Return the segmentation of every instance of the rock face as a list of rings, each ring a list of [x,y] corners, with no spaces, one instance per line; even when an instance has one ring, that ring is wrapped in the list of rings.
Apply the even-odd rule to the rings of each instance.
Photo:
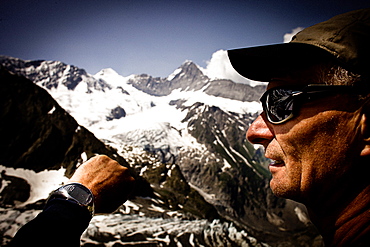
[[[86,73],[86,71],[75,66],[69,65],[56,61],[46,61],[42,60],[32,61],[26,61],[19,59],[9,59],[5,56],[0,56],[0,61],[2,66],[15,73],[26,77],[34,82],[38,85],[45,88],[50,89],[57,88],[63,84],[68,90],[74,90],[78,84],[82,81],[86,81],[88,85],[87,90],[89,91],[90,88],[95,88],[103,90],[110,87],[103,81],[95,79]]]
[[[110,121],[114,119],[119,119],[126,116],[126,112],[125,111],[122,107],[118,106],[116,108],[112,109],[110,115],[106,117],[107,121]]]
[[[150,130],[134,131],[138,137],[150,140],[140,147],[132,145],[136,139],[125,134],[115,134],[115,140],[105,140],[105,144],[82,126],[50,96],[47,90],[64,86],[71,92],[79,88],[91,95],[97,90],[101,94],[118,89],[124,97],[131,97],[132,92],[121,85],[116,87],[102,79],[94,78],[82,70],[59,62],[27,61],[2,57],[0,61],[7,70],[1,69],[0,92],[0,122],[1,146],[0,165],[13,168],[25,168],[36,172],[65,168],[65,176],[70,176],[78,164],[82,163],[84,155],[88,158],[95,154],[105,154],[131,169],[139,182],[133,197],[113,215],[95,217],[82,238],[82,246],[124,246],[123,242],[144,246],[238,246],[275,246],[321,246],[322,242],[315,229],[306,217],[304,207],[291,201],[275,198],[268,186],[270,175],[265,168],[263,154],[245,140],[245,132],[255,117],[255,113],[236,113],[200,102],[188,105],[186,99],[181,98],[169,101],[169,104],[185,114],[183,120],[186,129],[177,129],[169,124],[164,126],[167,133]],[[147,75],[133,76],[127,83],[153,96],[167,96],[174,90],[202,91],[209,95],[247,102],[257,100],[264,88],[238,84],[225,80],[212,81],[201,73],[195,64],[187,61],[168,78],[153,78]],[[22,205],[29,195],[31,187],[26,181],[3,172],[1,179],[8,182],[0,193],[0,205],[4,210],[0,211],[0,231],[3,236],[3,246],[9,240],[24,219],[30,220],[37,210],[41,210],[43,200],[31,205]],[[184,139],[189,133],[197,145],[189,146],[154,145],[156,139],[165,134],[170,140],[170,130]],[[120,105],[103,114],[105,122],[112,123],[130,117],[125,107]],[[8,196],[12,185],[21,188],[15,196]],[[119,140],[121,144],[119,150],[108,145]],[[149,108],[156,108],[155,104],[151,102]],[[130,145],[123,145],[128,138]]]
[[[1,69],[0,76],[0,108],[2,109],[0,119],[0,133],[2,137],[0,141],[0,164],[6,167],[19,168],[23,168],[39,172],[45,170],[57,170],[62,167],[66,169],[65,176],[70,177],[73,173],[77,165],[82,163],[81,154],[85,154],[88,158],[96,154],[104,154],[115,159],[122,165],[129,167],[128,163],[111,147],[104,144],[85,128],[81,126],[63,109],[59,105],[45,90],[39,87],[32,82],[23,77],[9,73],[6,69]]]
[[[0,182],[2,185],[6,184],[6,186],[0,193],[0,205],[7,207],[11,207],[13,206],[18,202],[24,202],[29,198],[30,194],[30,190],[31,188],[27,181],[21,178],[12,176],[8,176],[4,171],[1,172]]]

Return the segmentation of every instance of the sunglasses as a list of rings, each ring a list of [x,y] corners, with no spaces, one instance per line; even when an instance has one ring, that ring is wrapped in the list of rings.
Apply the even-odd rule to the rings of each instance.
[[[359,93],[359,88],[354,86],[338,85],[315,84],[311,84],[299,89],[295,89],[291,87],[278,87],[267,90],[262,96],[260,100],[262,104],[263,109],[267,117],[268,121],[274,124],[281,124],[291,119],[296,115],[298,111],[300,106],[305,102],[330,95],[341,93],[348,93],[355,92]]]

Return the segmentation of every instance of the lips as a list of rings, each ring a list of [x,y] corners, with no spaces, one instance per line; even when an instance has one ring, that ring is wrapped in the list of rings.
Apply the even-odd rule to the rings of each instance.
[[[270,146],[269,146],[265,148],[265,157],[269,159],[272,162],[268,165],[271,167],[280,167],[285,166],[284,158],[285,156],[280,154],[283,152],[278,148]]]
[[[284,166],[284,162],[281,160],[272,160],[270,164],[270,166],[278,167],[283,166]]]

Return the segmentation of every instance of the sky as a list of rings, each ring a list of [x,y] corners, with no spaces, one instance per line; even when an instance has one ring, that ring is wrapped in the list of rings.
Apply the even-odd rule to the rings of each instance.
[[[56,60],[85,69],[89,74],[94,74],[105,68],[111,68],[123,76],[146,73],[154,77],[166,77],[188,59],[204,68],[209,67],[221,73],[222,69],[216,68],[221,60],[227,59],[225,51],[229,49],[284,42],[284,34],[292,33],[293,29],[307,27],[341,13],[370,6],[369,0],[308,0],[302,1],[294,0],[260,0],[256,1],[244,0],[209,0],[205,1],[199,0],[180,1],[174,0],[70,0],[0,0],[0,54],[28,60]]]

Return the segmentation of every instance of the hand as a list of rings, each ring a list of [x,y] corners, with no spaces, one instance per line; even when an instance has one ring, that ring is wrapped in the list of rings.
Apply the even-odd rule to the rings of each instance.
[[[117,162],[104,155],[100,155],[92,158],[87,161],[78,168],[68,182],[77,182],[82,184],[91,190],[94,196],[95,208],[95,213],[111,213],[126,201],[134,186],[135,181],[133,177],[131,176],[128,168],[122,166]]]

